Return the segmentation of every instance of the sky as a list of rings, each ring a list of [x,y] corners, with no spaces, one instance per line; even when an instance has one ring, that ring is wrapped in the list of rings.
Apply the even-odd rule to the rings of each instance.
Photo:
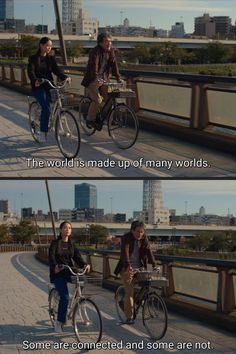
[[[223,216],[228,215],[228,208],[230,213],[236,216],[236,180],[162,180],[162,187],[164,206],[170,209],[176,209],[178,215],[183,215],[186,210],[188,214],[198,212],[200,207],[204,206],[207,213],[214,213]],[[104,208],[105,213],[116,212],[126,213],[128,218],[133,216],[133,210],[142,210],[142,180],[49,180],[49,186],[53,210],[57,211],[64,208],[72,209],[74,206],[74,185],[85,182],[93,184],[97,186],[98,198],[98,208]],[[11,211],[18,212],[23,207],[31,207],[36,211],[39,209],[45,212],[49,210],[48,205],[45,180],[1,180],[0,185],[0,199],[9,199]]]
[[[236,19],[236,0],[144,0],[83,0],[83,7],[88,11],[89,17],[96,18],[99,20],[100,26],[109,25],[120,25],[122,19],[127,18],[130,20],[130,25],[139,25],[145,27],[153,26],[164,29],[170,30],[172,25],[176,22],[184,22],[186,33],[192,33],[194,29],[194,17],[202,16],[204,13],[208,13],[212,16],[231,16],[233,24]],[[26,20],[26,24],[32,23],[37,24],[42,23],[42,14],[43,16],[43,24],[48,24],[50,29],[55,28],[53,0],[15,0],[15,18],[22,18]],[[60,5],[62,0],[58,0]]]

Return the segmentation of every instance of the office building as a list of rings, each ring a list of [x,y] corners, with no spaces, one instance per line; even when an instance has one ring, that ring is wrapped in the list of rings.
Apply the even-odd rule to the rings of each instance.
[[[14,17],[14,0],[0,0],[0,20],[13,19]]]
[[[215,32],[216,36],[225,37],[230,35],[231,25],[231,18],[228,16],[214,16],[213,19],[215,23]]]
[[[71,22],[76,22],[78,15],[79,17],[79,12],[81,8],[82,10],[82,0],[62,0],[62,23],[65,24]]]
[[[86,183],[82,183],[82,184],[75,185],[74,192],[74,207],[77,209],[97,209],[97,189],[95,185],[90,184]]]
[[[184,23],[182,22],[176,22],[174,26],[173,24],[170,32],[170,37],[175,38],[183,38],[185,34],[184,25]]]
[[[195,19],[195,29],[194,34],[198,36],[205,36],[210,38],[211,37],[215,36],[216,30],[216,24],[213,17],[209,17],[211,16],[208,14],[204,14],[203,16],[197,17]]]
[[[6,214],[10,213],[9,212],[9,201],[7,200],[0,200],[0,212]]]

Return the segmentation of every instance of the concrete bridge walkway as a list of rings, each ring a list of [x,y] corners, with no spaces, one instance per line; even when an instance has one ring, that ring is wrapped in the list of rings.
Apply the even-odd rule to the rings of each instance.
[[[61,166],[63,158],[57,146],[53,134],[50,135],[47,143],[37,144],[33,139],[29,131],[28,120],[28,108],[26,95],[0,87],[0,177],[33,177],[40,178],[51,177],[55,178],[80,177],[117,177],[128,178],[157,177],[161,178],[170,177],[179,178],[220,177],[236,177],[236,169],[235,156],[192,144],[167,136],[141,130],[135,146],[128,150],[122,150],[116,147],[109,137],[106,129],[101,132],[97,132],[94,136],[88,137],[81,132],[82,141],[80,151],[72,166]],[[88,167],[88,161],[98,160],[104,167]],[[48,166],[48,161],[57,161],[58,166]],[[84,162],[85,167],[78,167],[80,161]],[[147,161],[151,161],[155,164],[151,168]],[[142,157],[144,162],[140,167],[139,162]],[[192,167],[183,167],[183,163]],[[124,167],[124,160],[129,167]],[[41,160],[43,168],[38,165]],[[109,165],[110,161],[114,166]]]
[[[38,353],[42,354],[59,353],[83,353],[74,349],[59,350],[58,347],[64,343],[76,343],[70,323],[63,334],[55,334],[52,329],[48,314],[47,292],[48,274],[48,267],[35,260],[34,253],[0,253],[0,281],[1,285],[0,300],[0,354],[9,354]],[[103,319],[103,332],[102,343],[116,343],[123,346],[122,349],[110,350],[113,353],[145,353],[172,353],[197,354],[203,353],[222,354],[235,354],[236,342],[235,336],[231,333],[207,326],[202,323],[195,321],[170,313],[167,334],[160,342],[152,342],[147,335],[140,319],[132,326],[120,325],[117,320],[114,302],[114,295],[111,291],[102,290],[92,297],[101,311]],[[104,353],[109,351],[95,349],[90,353]],[[143,347],[143,349],[135,349],[135,346]],[[36,347],[41,345],[41,349],[32,349]],[[159,349],[161,345],[166,349]],[[186,349],[180,349],[182,345]]]

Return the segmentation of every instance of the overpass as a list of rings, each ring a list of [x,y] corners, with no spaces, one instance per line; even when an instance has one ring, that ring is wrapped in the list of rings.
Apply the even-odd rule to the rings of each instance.
[[[214,40],[206,38],[174,38],[144,37],[131,37],[113,36],[113,47],[119,49],[124,49],[129,50],[135,48],[137,45],[145,43],[146,44],[161,44],[166,42],[170,42],[177,45],[179,48],[190,49],[195,49],[207,47],[207,45],[211,44]],[[68,47],[71,43],[78,44],[85,49],[89,49],[93,48],[97,44],[97,40],[91,36],[87,35],[80,36],[74,35],[63,35],[64,39]],[[42,34],[18,33],[0,33],[0,42],[6,42],[10,40],[19,41],[22,35],[30,35],[40,39],[42,36]],[[230,40],[217,40],[225,46],[231,48],[236,48],[236,40]],[[53,42],[54,48],[60,48],[60,45],[58,35],[51,34],[49,35]]]
[[[223,231],[227,230],[236,231],[236,226],[230,225],[231,226],[208,225],[153,225],[147,224],[146,229],[148,236],[154,239],[157,237],[166,237],[167,239],[170,237],[191,237],[199,231]],[[98,224],[105,227],[109,229],[109,234],[113,236],[121,236],[130,230],[130,223],[98,223],[95,221],[94,223]],[[39,235],[46,235],[50,236],[53,235],[52,225],[50,221],[37,221],[37,225],[39,228]],[[88,225],[93,223],[91,222],[79,222],[73,221],[72,223],[73,229],[75,232],[79,229],[84,228],[88,228]],[[59,230],[59,225],[61,221],[56,221],[55,224],[56,229]]]
[[[0,70],[1,100],[1,123],[0,132],[1,136],[0,177],[118,177],[133,178],[156,177],[195,178],[228,177],[232,178],[236,176],[235,153],[236,155],[235,120],[236,109],[235,102],[235,78],[211,77],[207,76],[125,70],[121,71],[129,87],[136,91],[137,100],[128,99],[128,103],[137,113],[140,125],[140,132],[137,143],[130,150],[121,150],[114,146],[105,130],[91,137],[87,137],[82,133],[82,143],[78,158],[75,163],[70,166],[63,167],[61,155],[58,150],[54,137],[50,136],[47,145],[37,144],[32,139],[28,129],[27,100],[26,94],[30,92],[25,65],[11,65],[1,64]],[[76,67],[66,67],[73,79],[73,84],[70,90],[81,88],[81,81],[84,68]],[[102,167],[89,167],[87,162],[95,159],[101,163]],[[79,168],[79,160],[83,161],[84,168]],[[57,162],[57,166],[48,164],[52,160]],[[45,168],[38,167],[40,160]],[[128,168],[124,168],[124,161],[128,164]],[[77,116],[79,112],[73,111]]]
[[[49,354],[54,353],[81,353],[81,351],[71,349],[63,350],[57,350],[61,343],[75,343],[75,339],[70,322],[66,327],[64,334],[54,334],[48,315],[48,267],[35,259],[34,253],[28,252],[19,252],[15,253],[1,253],[0,262],[1,271],[0,276],[1,287],[0,298],[0,354],[31,353]],[[169,309],[169,319],[167,332],[164,338],[158,342],[151,341],[144,329],[141,318],[137,318],[134,326],[120,325],[116,315],[113,290],[100,289],[92,296],[101,311],[103,322],[103,332],[102,343],[116,343],[117,347],[122,344],[122,348],[112,351],[122,354],[142,353],[149,354],[157,351],[161,354],[172,352],[187,354],[192,353],[204,354],[208,352],[215,354],[235,354],[236,341],[234,333],[228,330],[217,327],[223,317],[215,317],[215,324],[209,324],[204,320],[200,321],[187,316],[187,311],[180,313]],[[108,352],[108,350],[94,350],[90,352],[95,354]]]

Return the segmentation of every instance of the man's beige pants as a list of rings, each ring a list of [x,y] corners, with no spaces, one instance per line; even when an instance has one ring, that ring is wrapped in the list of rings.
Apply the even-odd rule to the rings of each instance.
[[[120,273],[121,279],[125,289],[124,306],[124,312],[128,320],[133,318],[134,296],[134,283],[133,274],[128,272],[128,271],[122,269]]]
[[[100,88],[97,87],[97,83],[93,82],[87,87],[86,93],[91,99],[92,101],[89,107],[87,118],[89,120],[95,120],[98,112],[99,110],[103,105],[107,98],[107,87],[103,85],[104,86],[100,86]]]

